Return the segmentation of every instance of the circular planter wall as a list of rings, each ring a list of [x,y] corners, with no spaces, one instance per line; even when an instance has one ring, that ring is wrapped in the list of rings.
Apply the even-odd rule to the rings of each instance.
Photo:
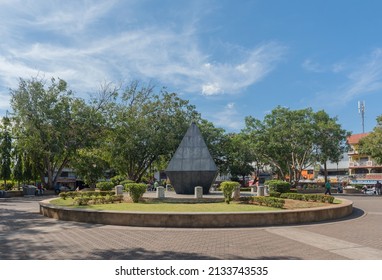
[[[40,202],[40,213],[45,216],[61,220],[101,224],[127,226],[150,227],[172,227],[195,228],[246,227],[267,226],[278,225],[297,224],[324,221],[343,218],[351,214],[353,209],[353,202],[348,200],[342,199],[342,204],[331,204],[327,206],[306,209],[273,211],[249,212],[237,212],[227,213],[213,212],[197,213],[149,212],[99,211],[84,209],[75,209],[67,207],[63,207],[50,204],[48,200]]]

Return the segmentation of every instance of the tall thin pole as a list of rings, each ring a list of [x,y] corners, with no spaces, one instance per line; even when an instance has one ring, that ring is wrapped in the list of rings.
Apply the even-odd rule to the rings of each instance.
[[[365,102],[363,101],[358,101],[358,110],[361,115],[362,125],[362,133],[366,132],[365,131],[364,123],[365,113]]]

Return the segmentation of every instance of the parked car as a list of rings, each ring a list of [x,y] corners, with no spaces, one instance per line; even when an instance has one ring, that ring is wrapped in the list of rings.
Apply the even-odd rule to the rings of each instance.
[[[376,193],[376,191],[374,187],[368,187],[363,189],[364,193],[364,194],[369,195],[375,195]]]
[[[61,192],[73,191],[74,190],[66,186],[56,185],[54,188],[56,194],[59,194]]]

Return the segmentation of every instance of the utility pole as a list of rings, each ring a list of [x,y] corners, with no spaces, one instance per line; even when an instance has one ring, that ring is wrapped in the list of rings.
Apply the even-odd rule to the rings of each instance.
[[[365,102],[363,101],[358,101],[358,111],[361,115],[362,125],[362,133],[365,133],[364,121],[365,115]]]

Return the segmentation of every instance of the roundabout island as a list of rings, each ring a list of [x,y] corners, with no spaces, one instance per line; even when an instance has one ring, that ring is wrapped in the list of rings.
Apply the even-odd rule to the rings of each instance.
[[[165,212],[127,211],[98,210],[87,208],[77,208],[58,205],[51,203],[56,198],[45,200],[40,202],[40,213],[47,217],[62,220],[98,224],[141,227],[158,227],[181,228],[221,228],[244,227],[253,227],[287,225],[305,224],[309,223],[331,221],[344,218],[353,213],[353,202],[349,200],[341,198],[337,203],[327,204],[317,207],[293,209],[267,210],[263,211],[215,212]],[[172,203],[186,202],[190,203],[194,200],[192,196],[171,194],[173,195],[161,201]],[[222,201],[221,194],[213,193],[204,197],[210,203],[214,203],[213,200]],[[150,199],[150,194],[146,195]],[[202,203],[201,200],[196,203]]]

